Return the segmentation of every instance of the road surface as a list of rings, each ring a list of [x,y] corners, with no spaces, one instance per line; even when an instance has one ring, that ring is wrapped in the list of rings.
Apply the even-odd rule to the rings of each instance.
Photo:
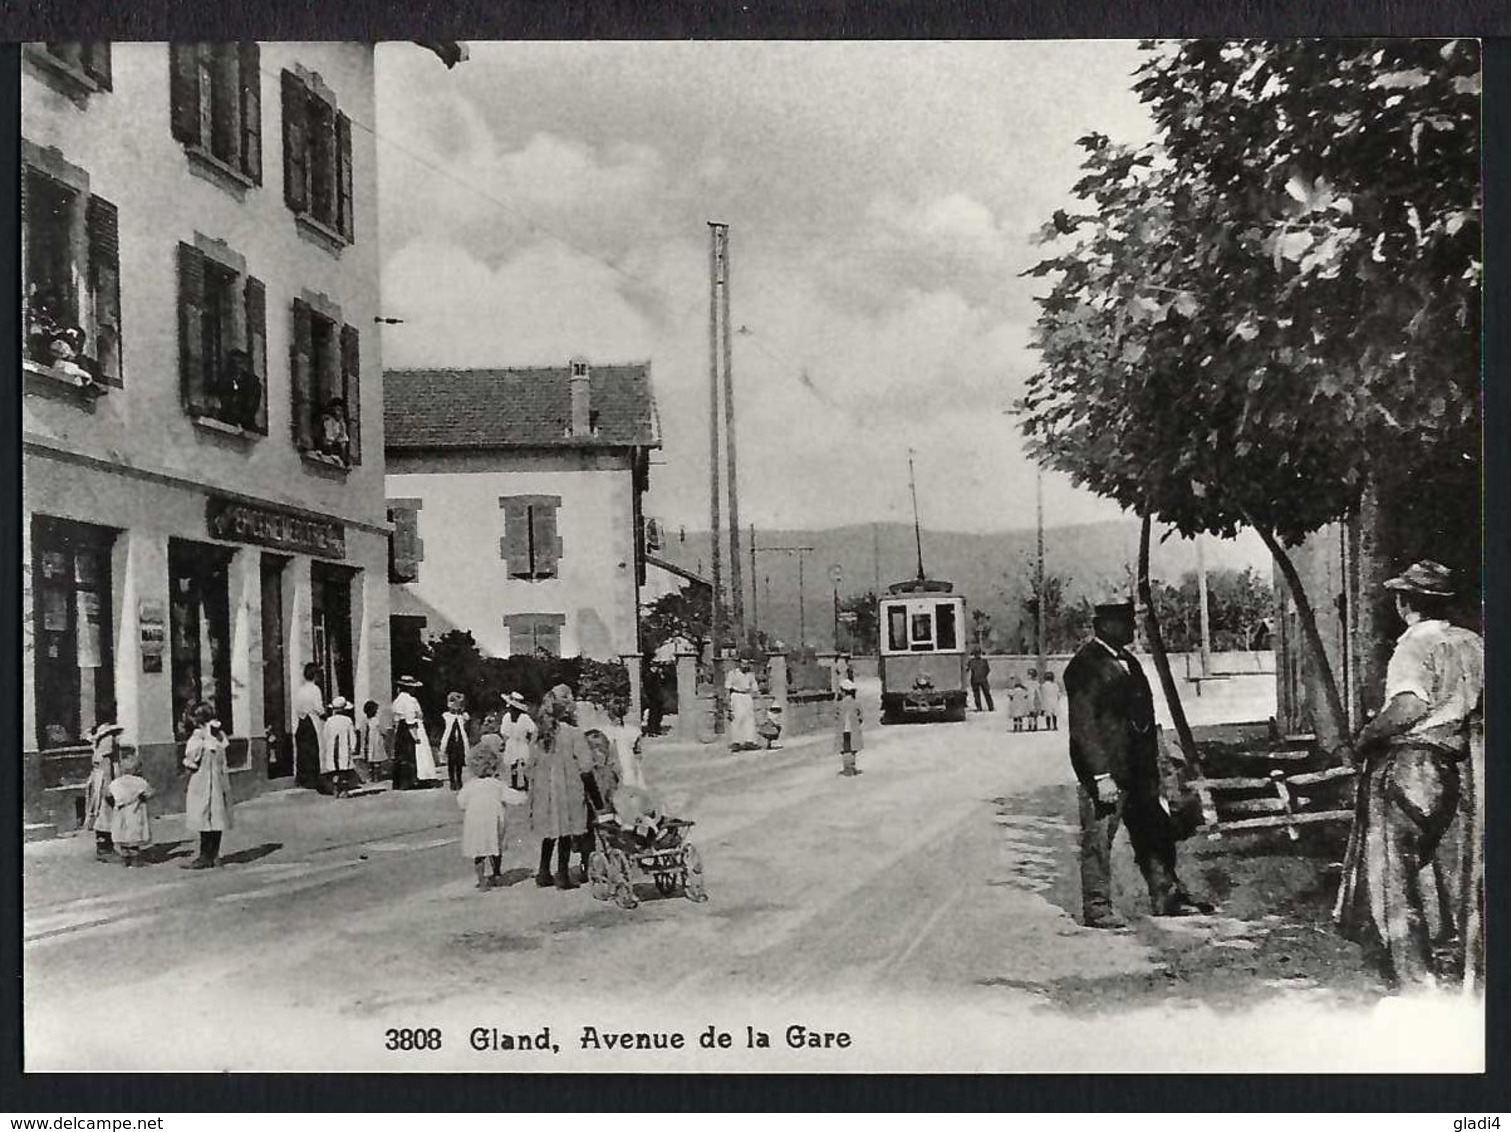
[[[1136,921],[1128,932],[1093,932],[1077,924],[1074,807],[1063,732],[1008,735],[1002,714],[972,714],[965,723],[869,728],[859,777],[845,778],[826,740],[761,755],[650,749],[647,769],[674,813],[694,819],[711,899],[699,905],[640,886],[643,903],[632,911],[533,884],[534,851],[517,822],[501,888],[479,893],[458,848],[459,816],[449,791],[297,800],[301,822],[332,827],[313,838],[258,841],[259,800],[225,841],[233,863],[212,872],[181,872],[173,859],[137,872],[83,864],[84,839],[27,853],[25,877],[25,1050],[28,1070],[83,1068],[459,1071],[950,1071],[1471,1067],[1482,1054],[1477,1022],[1457,1004],[1422,1006],[1444,1033],[1426,1049],[1409,1042],[1350,948],[1287,909],[1287,899],[1234,885],[1235,867],[1209,856],[1184,866],[1193,888],[1224,898],[1223,914],[1190,921],[1149,921],[1127,846],[1117,849],[1120,906]],[[1302,888],[1322,883],[1317,861],[1286,862]],[[537,1039],[545,1049],[493,1049]]]

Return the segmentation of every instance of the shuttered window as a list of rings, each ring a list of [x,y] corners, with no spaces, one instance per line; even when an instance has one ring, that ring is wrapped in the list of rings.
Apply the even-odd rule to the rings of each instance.
[[[419,582],[419,567],[424,555],[424,544],[419,535],[419,513],[423,505],[420,499],[405,498],[387,500],[388,517],[394,528],[390,541],[390,560],[389,573],[391,583]]]
[[[506,615],[503,619],[509,634],[509,651],[511,656],[544,655],[558,658],[561,654],[561,639],[565,618],[564,614],[527,613]]]
[[[347,467],[361,463],[361,410],[360,334],[356,327],[345,325],[298,298],[293,303],[293,327],[290,374],[291,380],[293,436],[296,447],[303,453],[334,466]]]
[[[560,496],[501,496],[499,503],[504,519],[504,533],[500,542],[500,554],[511,577],[526,580],[535,580],[558,577],[563,542],[558,531],[558,514],[561,503]]]
[[[179,363],[182,401],[185,411],[196,419],[216,422],[258,435],[266,434],[266,339],[265,288],[261,281],[211,257],[194,244],[180,243],[178,250]]]
[[[28,54],[33,60],[42,64],[45,72],[58,77],[71,88],[88,93],[111,90],[113,86],[111,45],[108,41],[85,42],[43,42],[28,46]]]
[[[281,77],[284,161],[284,200],[292,212],[317,226],[324,235],[350,245],[355,239],[351,121],[337,106],[333,97],[313,75],[307,78],[286,70]]]
[[[212,160],[216,166],[255,186],[262,184],[260,48],[256,42],[221,44],[170,44],[171,133],[193,153]]]
[[[66,373],[73,380],[116,386],[122,385],[119,220],[117,207],[107,199],[87,193],[88,175],[69,166],[56,177],[28,164],[22,167],[21,190],[24,356],[33,366]]]

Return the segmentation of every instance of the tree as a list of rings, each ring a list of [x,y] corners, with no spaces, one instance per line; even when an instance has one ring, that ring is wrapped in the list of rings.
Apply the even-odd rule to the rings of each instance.
[[[879,600],[876,593],[868,591],[840,599],[840,610],[842,625],[842,635],[848,643],[848,652],[859,655],[876,655],[879,651]],[[848,620],[853,615],[853,621]]]
[[[1219,651],[1248,649],[1261,623],[1273,615],[1273,594],[1272,587],[1249,566],[1240,571],[1225,568],[1208,572],[1208,609],[1213,648]],[[1169,647],[1176,652],[1194,651],[1200,644],[1200,591],[1196,571],[1186,571],[1177,584],[1154,582],[1152,589],[1155,605],[1160,614]]]
[[[1258,530],[1285,578],[1323,684],[1328,716],[1318,724],[1331,739],[1343,734],[1347,723],[1309,599],[1286,549],[1357,507],[1368,484],[1478,450],[1479,197],[1477,183],[1478,55],[1474,44],[1395,41],[1149,45],[1136,87],[1157,125],[1157,141],[1133,150],[1094,132],[1081,139],[1086,175],[1074,189],[1088,213],[1056,215],[1043,236],[1070,245],[1030,270],[1056,280],[1042,303],[1035,337],[1043,360],[1019,406],[1024,432],[1039,462],[1182,533],[1232,535],[1241,524]]]
[[[709,586],[690,584],[676,591],[663,595],[648,606],[641,619],[641,638],[647,652],[653,653],[669,640],[682,636],[701,655],[710,637],[712,622],[712,591]]]
[[[992,620],[990,614],[982,609],[976,608],[971,610],[971,630],[973,647],[989,651],[992,647]]]
[[[1091,601],[1084,595],[1072,595],[1072,579],[1067,575],[1046,570],[1043,579],[1045,653],[1072,652],[1090,633],[1093,609]],[[1037,606],[1040,596],[1036,591],[1037,573],[1032,555],[1024,552],[1018,569],[1006,576],[1003,596],[1011,610],[1015,610],[1018,618],[1017,647],[1025,653],[1036,652]]]

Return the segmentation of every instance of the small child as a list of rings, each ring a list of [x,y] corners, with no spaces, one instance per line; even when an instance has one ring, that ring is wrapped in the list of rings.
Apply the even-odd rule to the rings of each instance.
[[[378,713],[379,706],[376,701],[368,700],[363,705],[363,718],[358,727],[358,776],[365,782],[375,781],[380,775],[380,767],[386,760],[386,751]]]
[[[134,751],[120,759],[120,775],[109,784],[108,793],[111,809],[111,832],[115,849],[122,859],[125,867],[139,867],[145,863],[140,858],[141,851],[151,843],[151,828],[147,802],[154,796],[150,784],[140,776],[140,758]]]
[[[1024,719],[1028,711],[1029,705],[1029,697],[1028,692],[1021,679],[1015,676],[1008,694],[1009,707],[1013,732],[1019,732],[1023,730]]]
[[[501,882],[501,856],[505,835],[505,812],[506,788],[498,776],[504,741],[496,734],[485,734],[468,753],[468,767],[474,776],[458,790],[457,801],[464,814],[461,844],[463,856],[474,861],[478,890],[485,890]]]
[[[838,744],[842,760],[841,775],[849,777],[863,773],[856,768],[856,754],[863,749],[862,719],[858,702],[856,685],[853,680],[846,678],[839,683],[840,699],[839,703]]]
[[[326,770],[330,792],[338,798],[349,797],[355,776],[353,767],[357,743],[357,734],[351,715],[351,705],[344,697],[339,695],[330,702],[330,714],[323,725],[322,760],[328,760]]]
[[[470,746],[467,729],[470,718],[466,711],[466,698],[461,692],[453,691],[447,695],[447,709],[443,716],[443,727],[440,748],[446,759],[450,787],[454,792],[462,788],[463,770],[469,760]]]
[[[758,728],[758,733],[765,742],[767,750],[780,749],[780,745],[776,742],[782,734],[782,709],[779,704],[773,703],[767,709],[766,717]]]

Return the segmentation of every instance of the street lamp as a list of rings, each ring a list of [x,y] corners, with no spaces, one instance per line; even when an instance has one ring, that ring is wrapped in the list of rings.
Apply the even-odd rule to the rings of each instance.
[[[840,652],[840,607],[838,591],[842,578],[842,569],[839,564],[831,566],[829,573],[833,588],[833,646],[836,652]]]

